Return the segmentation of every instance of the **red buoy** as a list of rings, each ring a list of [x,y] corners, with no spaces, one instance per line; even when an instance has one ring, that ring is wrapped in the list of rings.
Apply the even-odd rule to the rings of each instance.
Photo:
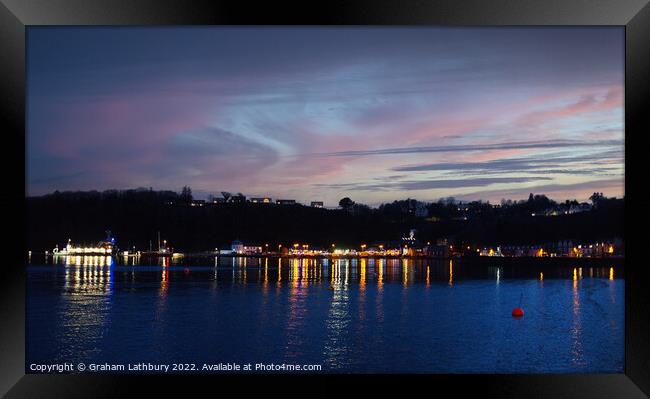
[[[524,310],[519,307],[513,309],[512,314],[513,317],[523,317],[524,315]]]
[[[190,268],[184,268],[184,273],[187,274],[188,274],[190,270],[188,269]]]

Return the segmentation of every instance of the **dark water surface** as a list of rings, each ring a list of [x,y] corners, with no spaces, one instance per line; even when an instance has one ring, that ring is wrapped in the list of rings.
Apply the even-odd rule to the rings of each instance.
[[[623,373],[624,357],[624,284],[622,268],[614,263],[574,264],[569,260],[551,265],[537,260],[495,261],[488,265],[469,260],[341,259],[195,258],[142,266],[131,259],[100,257],[59,258],[54,264],[34,263],[27,266],[27,363],[115,363],[230,363],[320,364],[323,372],[505,373]],[[513,319],[510,311],[521,303],[526,316]]]

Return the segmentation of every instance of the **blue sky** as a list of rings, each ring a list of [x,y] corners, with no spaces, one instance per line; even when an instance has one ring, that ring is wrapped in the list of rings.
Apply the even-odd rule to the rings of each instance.
[[[541,28],[323,27],[207,27],[163,28],[29,27],[28,32],[27,195],[37,195],[53,191],[148,187],[177,190],[188,184],[199,197],[226,191],[303,201],[320,200],[333,207],[343,195],[371,205],[408,197],[429,201],[444,197],[491,200],[527,198],[529,192],[545,193],[555,199],[586,199],[595,191],[618,197],[623,196],[624,156],[624,31],[620,27]]]

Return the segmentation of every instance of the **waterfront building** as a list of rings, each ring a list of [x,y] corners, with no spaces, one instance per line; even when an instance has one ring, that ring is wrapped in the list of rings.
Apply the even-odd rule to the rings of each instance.
[[[324,204],[322,201],[312,201],[311,203],[311,207],[319,208],[323,208]]]
[[[450,257],[450,250],[449,246],[445,244],[441,245],[439,244],[427,246],[427,255],[432,257],[439,258],[446,258]]]
[[[570,240],[562,240],[558,241],[555,247],[555,252],[557,256],[571,256],[571,254],[573,246],[573,242]]]
[[[236,240],[231,243],[231,249],[233,253],[242,254],[243,254],[244,248],[244,246],[242,242],[238,240]]]
[[[263,252],[263,248],[262,246],[252,245],[244,245],[243,248],[243,253],[247,255],[261,254]]]
[[[276,202],[276,204],[281,205],[292,205],[296,204],[296,201],[292,199],[278,199]]]
[[[231,254],[246,255],[250,255],[261,254],[263,251],[262,246],[254,245],[245,245],[242,241],[236,240],[231,243],[231,251],[220,251],[221,254]]]
[[[496,257],[502,257],[504,256],[501,250],[501,247],[491,248],[492,247],[488,248],[484,248],[480,251],[479,255],[481,256]]]

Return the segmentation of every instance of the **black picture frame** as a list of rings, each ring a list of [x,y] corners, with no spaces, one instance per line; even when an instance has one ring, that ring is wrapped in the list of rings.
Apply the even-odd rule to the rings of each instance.
[[[156,390],[167,393],[205,388],[210,392],[225,392],[223,385],[237,384],[244,392],[253,389],[277,389],[276,395],[298,382],[318,391],[339,391],[337,378],[362,388],[384,390],[404,384],[415,385],[441,393],[449,391],[459,396],[469,392],[510,397],[643,397],[650,394],[650,285],[646,266],[641,259],[647,238],[646,230],[650,202],[642,192],[647,166],[644,157],[644,136],[650,133],[645,116],[650,108],[650,7],[647,0],[544,0],[465,0],[337,1],[273,2],[150,0],[0,0],[1,108],[4,151],[2,157],[4,186],[0,196],[4,219],[2,246],[9,252],[0,268],[0,392],[10,397],[126,397],[143,387],[152,397]],[[25,309],[24,230],[18,227],[25,216],[25,32],[28,25],[208,25],[213,24],[278,25],[384,25],[614,25],[625,26],[626,38],[625,105],[625,156],[626,312],[625,373],[618,375],[438,375],[400,376],[400,382],[388,374],[371,381],[364,375],[336,376],[156,376],[60,375],[25,375]]]

